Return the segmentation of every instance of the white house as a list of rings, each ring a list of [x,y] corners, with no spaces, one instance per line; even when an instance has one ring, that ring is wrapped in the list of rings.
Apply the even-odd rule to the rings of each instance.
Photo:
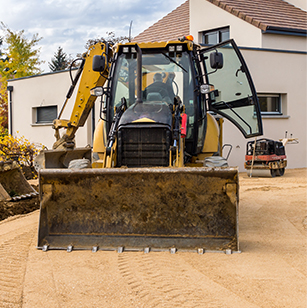
[[[285,146],[288,158],[288,167],[292,168],[307,167],[306,149],[307,91],[307,1],[293,0],[201,0],[188,0],[179,7],[137,36],[135,41],[151,41],[175,39],[191,33],[195,41],[201,44],[215,44],[232,37],[239,47],[246,61],[253,79],[258,94],[262,112],[264,132],[264,137],[277,140],[291,134],[300,140],[298,144]],[[230,164],[238,166],[242,172],[246,145],[247,140],[243,137],[236,127],[226,120],[224,128],[224,143],[233,144],[233,150],[229,159]]]
[[[24,135],[30,142],[39,143],[50,149],[55,141],[54,132],[52,128],[52,121],[56,118],[62,107],[71,84],[69,71],[60,71],[62,72],[51,73],[15,79],[8,81],[9,99],[9,133],[16,135]],[[91,117],[84,127],[80,128],[76,137],[76,143],[80,146],[85,146],[91,143],[92,136],[91,133]],[[66,119],[70,119],[70,111],[72,110],[76,93],[74,93],[66,107],[64,112],[62,118]]]
[[[276,140],[284,137],[286,133],[299,139],[299,143],[294,145],[287,145],[288,167],[293,168],[307,167],[307,161],[306,150],[307,146],[306,133],[307,110],[306,106],[307,100],[307,1],[293,0],[189,0],[134,38],[137,42],[146,41],[158,41],[174,39],[189,34],[194,35],[194,40],[200,44],[213,44],[231,38],[235,40],[241,51],[252,75],[259,98],[263,117],[264,137]],[[55,140],[51,126],[51,120],[59,111],[64,101],[71,82],[68,72],[59,72],[24,78],[9,80],[9,86],[11,101],[9,117],[10,132],[14,134],[18,131],[32,142],[39,142],[50,148]],[[233,124],[225,121],[224,130],[224,143],[233,144],[233,150],[229,159],[229,164],[239,166],[240,171],[244,171],[243,167],[246,143],[247,141]],[[91,116],[85,126],[79,130],[76,141],[78,146],[84,146],[91,143],[92,137],[92,121],[96,122],[99,117],[99,108],[97,104],[94,120]],[[69,111],[73,108],[68,106],[62,118],[69,118]],[[74,97],[71,97],[70,104],[74,103]]]

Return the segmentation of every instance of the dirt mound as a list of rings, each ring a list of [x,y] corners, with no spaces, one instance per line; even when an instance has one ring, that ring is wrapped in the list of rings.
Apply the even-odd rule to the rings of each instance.
[[[37,209],[39,209],[39,196],[34,196],[34,197],[17,201],[0,201],[0,221],[5,219],[11,216],[29,213]],[[38,189],[36,186],[32,186],[37,190]]]

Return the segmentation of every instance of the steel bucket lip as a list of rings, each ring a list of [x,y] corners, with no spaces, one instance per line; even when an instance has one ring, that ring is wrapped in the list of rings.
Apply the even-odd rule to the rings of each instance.
[[[142,174],[151,173],[168,173],[172,174],[177,173],[193,173],[195,174],[200,173],[207,174],[210,176],[214,176],[218,177],[222,174],[234,174],[238,173],[238,167],[155,167],[133,168],[128,168],[123,167],[119,168],[104,168],[72,169],[41,169],[38,176],[42,176],[50,174],[53,175],[56,173],[66,175],[73,175],[86,174],[91,175],[108,173],[109,174],[129,174],[144,173]]]
[[[169,237],[161,238],[152,236],[150,237],[145,237],[123,236],[117,235],[113,240],[111,236],[93,236],[77,235],[61,236],[47,235],[43,240],[37,243],[36,249],[61,250],[66,250],[69,246],[73,247],[73,250],[90,250],[94,247],[99,247],[99,250],[116,250],[120,247],[123,247],[125,251],[129,250],[142,251],[148,248],[152,251],[165,251],[174,248],[178,251],[187,251],[191,252],[200,249],[208,251],[213,251],[213,250],[221,252],[231,249],[233,251],[239,251],[237,240],[235,245],[233,245],[235,238],[195,238],[187,237],[177,238]]]

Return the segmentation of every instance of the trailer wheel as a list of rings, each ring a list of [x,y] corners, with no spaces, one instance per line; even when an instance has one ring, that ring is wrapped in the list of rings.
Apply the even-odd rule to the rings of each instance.
[[[271,174],[271,177],[276,177],[278,172],[278,170],[276,169],[272,169],[270,170]]]
[[[282,176],[284,175],[285,169],[286,168],[280,168],[279,171],[279,175]]]

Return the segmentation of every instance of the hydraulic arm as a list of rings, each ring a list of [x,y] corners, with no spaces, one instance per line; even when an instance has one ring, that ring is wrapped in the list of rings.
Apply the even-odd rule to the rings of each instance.
[[[109,70],[109,63],[106,61],[103,62],[104,68],[102,72],[93,71],[92,66],[93,60],[95,56],[100,56],[104,54],[109,54],[110,50],[107,44],[97,43],[95,45],[91,46],[87,52],[82,55],[82,62],[72,82],[72,84],[67,94],[66,99],[60,112],[57,119],[54,120],[53,127],[55,130],[55,136],[57,140],[53,145],[53,149],[63,149],[74,148],[75,145],[74,140],[75,134],[79,127],[82,127],[86,121],[97,97],[97,96],[91,94],[90,90],[95,87],[103,86],[107,79]],[[73,109],[71,115],[70,120],[61,119],[61,117],[68,101],[71,97],[80,76],[81,78]],[[65,128],[66,132],[60,137],[59,129]],[[101,59],[108,59],[108,56],[107,56]]]

